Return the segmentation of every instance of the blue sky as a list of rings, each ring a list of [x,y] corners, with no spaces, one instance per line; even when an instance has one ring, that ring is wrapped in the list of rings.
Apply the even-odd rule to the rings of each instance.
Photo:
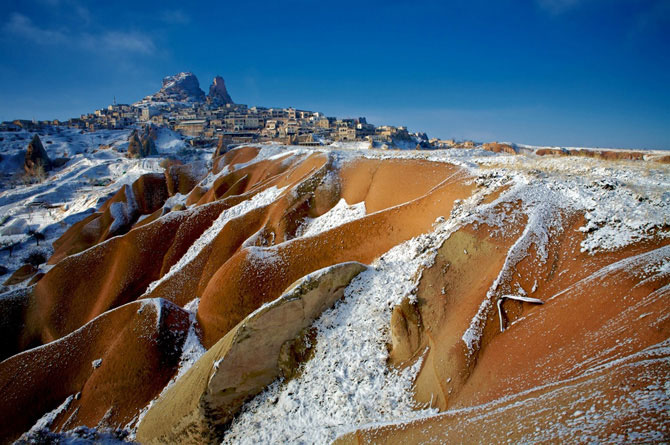
[[[19,118],[69,118],[110,104],[115,96],[118,102],[131,103],[159,89],[163,76],[181,71],[195,72],[205,92],[215,74],[223,75],[233,100],[251,105],[292,106],[342,117],[367,116],[371,123],[403,125],[436,137],[571,146],[670,148],[670,0],[607,0],[447,1],[319,2],[309,1],[203,2],[141,1],[87,2],[79,0],[3,0],[0,18],[0,120]]]

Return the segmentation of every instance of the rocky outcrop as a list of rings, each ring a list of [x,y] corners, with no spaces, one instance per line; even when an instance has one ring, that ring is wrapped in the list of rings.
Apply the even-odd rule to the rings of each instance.
[[[142,140],[142,145],[140,155],[140,157],[146,157],[148,156],[157,154],[155,143],[153,138],[147,137]]]
[[[217,145],[215,150],[213,154],[213,159],[218,157],[226,153],[228,145],[229,144],[231,140],[229,137],[225,137],[222,135],[220,135],[217,141]]]
[[[536,150],[535,149],[535,154],[539,156],[567,156],[570,154],[568,150],[560,148],[544,148]]]
[[[574,156],[594,158],[613,161],[620,160],[624,160],[641,161],[645,159],[645,153],[641,151],[615,150],[617,149],[608,150],[592,149],[577,149],[555,148],[543,148],[535,150],[534,153],[539,156]]]
[[[113,237],[128,232],[141,215],[149,215],[161,208],[169,196],[166,176],[159,174],[147,174],[142,176],[131,185],[127,185],[122,188],[95,212],[72,226],[57,240],[53,244],[54,252],[49,260],[49,264],[54,264],[66,257],[80,252]]]
[[[209,89],[209,93],[207,99],[211,103],[215,105],[221,105],[232,104],[234,103],[232,99],[227,91],[224,80],[221,76],[216,76],[213,81]]]
[[[137,130],[133,130],[129,137],[129,141],[127,152],[128,157],[136,157],[134,158],[142,157],[141,155],[143,151],[142,144],[138,134]]]
[[[27,148],[24,164],[24,169],[27,174],[33,176],[44,175],[45,172],[51,170],[52,166],[52,163],[38,135],[36,133]]]
[[[497,153],[517,154],[517,148],[509,144],[494,142],[491,143],[484,143],[482,146],[483,149],[489,151]]]
[[[359,263],[342,263],[313,273],[303,278],[270,304],[265,305],[248,316],[222,338],[180,379],[149,410],[138,428],[137,439],[143,443],[190,443],[194,444],[220,442],[220,434],[245,401],[259,392],[283,373],[289,372],[300,363],[301,357],[294,357],[295,345],[305,335],[305,331],[320,314],[340,299],[347,284],[367,267]]]
[[[205,94],[200,88],[199,82],[196,76],[190,72],[182,72],[174,75],[165,77],[163,80],[161,89],[156,93],[145,98],[142,102],[148,103],[153,102],[182,102],[186,103],[201,102],[205,102],[206,98]]]
[[[203,102],[205,99],[205,94],[201,89],[197,78],[192,72],[182,72],[173,76],[169,76],[163,79],[163,83],[161,91],[165,96],[169,97],[173,100],[194,101]]]
[[[126,156],[134,158],[143,158],[148,156],[157,154],[155,142],[157,136],[155,127],[152,125],[146,125],[140,135],[136,129],[129,135],[129,143]]]
[[[193,189],[207,174],[207,168],[201,163],[179,164],[175,164],[169,165],[165,170],[165,174],[167,189],[170,196],[177,194],[188,195]]]

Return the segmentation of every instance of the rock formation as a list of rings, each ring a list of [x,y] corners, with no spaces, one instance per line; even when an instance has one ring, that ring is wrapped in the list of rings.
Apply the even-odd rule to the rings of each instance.
[[[129,143],[127,153],[128,157],[139,158],[143,158],[148,156],[157,154],[155,142],[156,136],[156,130],[151,124],[144,127],[141,137],[136,129],[129,135]]]
[[[670,330],[670,251],[665,194],[669,166],[657,162],[651,170],[638,161],[560,158],[446,150],[439,154],[269,146],[240,146],[216,155],[209,171],[197,165],[167,164],[165,174],[149,174],[122,188],[95,212],[72,226],[55,244],[46,274],[0,298],[0,391],[0,443],[16,440],[48,412],[56,410],[45,422],[52,432],[82,427],[125,428],[143,443],[233,442],[241,436],[252,442],[330,442],[338,437],[341,443],[456,442],[522,442],[642,440],[667,437],[669,421],[667,385]],[[370,342],[346,356],[347,339],[370,336]],[[498,302],[505,313],[505,331],[500,330]],[[637,183],[605,181],[617,174]],[[589,182],[573,171],[583,163]],[[525,303],[523,296],[544,301],[543,306]]]
[[[142,147],[142,143],[138,135],[137,130],[133,130],[129,137],[129,142],[127,151],[128,157],[140,157],[143,151]]]
[[[41,174],[51,169],[52,165],[51,161],[38,135],[36,133],[27,148],[24,164],[24,169],[27,174],[33,176]]]
[[[178,102],[182,103],[205,102],[206,98],[205,94],[200,88],[199,82],[196,76],[190,72],[181,72],[175,75],[164,77],[161,89],[154,94],[146,97],[142,102],[148,103],[153,102]]]
[[[8,438],[17,438],[16,432],[29,429],[43,413],[61,405],[61,409],[50,424],[53,429],[65,428],[70,429],[76,425],[106,426],[113,429],[125,423],[158,394],[174,373],[179,361],[179,348],[185,339],[188,326],[188,313],[175,305],[163,300],[142,300],[118,307],[68,335],[50,343],[44,347],[30,350],[3,361],[0,366],[0,381],[2,385],[2,413],[9,415],[0,424],[0,437],[6,442]]]
[[[216,148],[213,154],[213,158],[215,159],[219,157],[224,154],[227,150],[228,144],[230,143],[230,139],[229,138],[224,136],[225,135],[219,135]]]
[[[254,396],[282,374],[282,369],[292,369],[305,357],[292,357],[291,350],[296,343],[302,341],[301,335],[324,310],[332,306],[343,295],[344,287],[366,267],[359,263],[342,263],[309,275],[290,287],[282,296],[248,316],[216,343],[180,381],[179,385],[173,387],[149,410],[139,426],[137,438],[143,443],[191,443],[195,444],[215,441],[245,401]],[[170,412],[168,421],[165,414]]]
[[[482,145],[482,149],[490,151],[496,153],[500,153],[517,154],[517,149],[511,145],[503,143],[494,142],[492,143],[486,143]]]
[[[217,105],[234,104],[226,88],[224,80],[221,76],[216,76],[213,81],[209,89],[208,100],[211,103]]]

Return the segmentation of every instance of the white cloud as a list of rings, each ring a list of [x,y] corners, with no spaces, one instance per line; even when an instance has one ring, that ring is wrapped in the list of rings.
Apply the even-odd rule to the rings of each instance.
[[[35,25],[29,17],[16,12],[11,14],[8,22],[3,27],[4,33],[20,37],[38,44],[59,44],[68,40],[68,36],[63,32],[59,30],[51,30],[41,28]]]
[[[189,16],[181,10],[166,10],[161,13],[160,17],[161,21],[162,21],[168,24],[181,25],[189,24],[191,20]]]
[[[88,33],[74,34],[54,29],[45,29],[38,26],[27,16],[15,12],[10,15],[9,21],[4,24],[2,28],[4,34],[32,42],[41,45],[66,45],[71,48],[100,52],[108,52],[128,54],[153,54],[156,50],[156,46],[152,38],[144,33],[133,31],[121,31],[115,30],[102,32],[100,35]],[[84,9],[76,13],[86,16],[88,11]]]
[[[146,54],[152,54],[156,49],[154,42],[149,36],[139,32],[131,32],[111,31],[103,34],[99,39],[99,43],[104,49],[112,51],[137,53]]]
[[[85,25],[89,25],[91,23],[92,19],[90,11],[85,7],[81,5],[77,4],[73,5],[73,9],[76,14],[79,18]]]

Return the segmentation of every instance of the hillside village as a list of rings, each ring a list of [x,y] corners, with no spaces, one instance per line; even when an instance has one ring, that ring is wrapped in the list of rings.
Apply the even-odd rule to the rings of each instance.
[[[327,145],[333,142],[368,142],[372,148],[407,148],[428,149],[458,147],[471,148],[476,145],[471,141],[429,139],[425,133],[410,133],[405,126],[376,126],[367,122],[366,117],[342,118],[327,116],[320,112],[288,108],[271,108],[234,103],[226,89],[224,79],[217,75],[206,95],[200,88],[197,77],[193,73],[185,72],[164,78],[162,87],[158,92],[132,104],[112,104],[105,108],[64,121],[54,120],[40,121],[18,120],[0,123],[0,131],[20,130],[37,131],[49,125],[62,126],[88,131],[95,131],[103,129],[120,129],[149,124],[165,126],[186,136],[193,146],[209,145],[213,143],[225,144],[273,141],[286,144],[309,146]]]

